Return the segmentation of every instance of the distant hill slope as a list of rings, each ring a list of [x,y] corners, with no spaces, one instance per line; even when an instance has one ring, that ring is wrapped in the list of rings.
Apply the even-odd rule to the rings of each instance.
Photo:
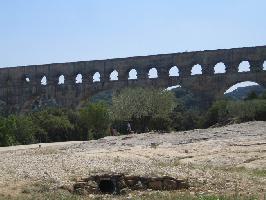
[[[101,101],[99,102],[104,102],[110,105],[111,105],[112,101],[113,91],[111,90],[106,90],[108,91],[103,91],[96,94],[92,96],[89,100],[89,101],[93,103],[97,102]]]
[[[249,94],[252,92],[254,92],[258,95],[259,95],[266,91],[266,89],[259,85],[254,85],[252,86],[240,87],[233,91],[229,93],[225,94],[225,96],[235,100],[241,100],[245,99],[248,95]]]
[[[184,88],[179,87],[171,90],[175,95],[178,100],[184,104],[185,108],[192,109],[199,108],[200,100],[200,99],[195,96]],[[233,91],[229,93],[225,94],[225,97],[229,97],[230,99],[237,100],[242,100],[248,96],[251,92],[255,92],[258,96],[259,95],[266,91],[266,89],[259,85],[254,85],[252,86],[240,87]],[[113,91],[111,90],[107,90],[109,91],[104,91],[99,93],[95,95],[90,98],[90,102],[94,102],[103,101],[110,105],[112,101]]]

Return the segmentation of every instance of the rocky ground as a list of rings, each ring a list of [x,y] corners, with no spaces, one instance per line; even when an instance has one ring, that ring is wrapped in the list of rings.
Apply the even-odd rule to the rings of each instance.
[[[111,136],[95,141],[56,143],[50,144],[32,145],[0,148],[0,193],[2,197],[7,196],[16,196],[22,193],[27,193],[27,186],[46,183],[49,190],[67,186],[71,186],[79,178],[97,174],[116,173],[122,173],[126,175],[153,176],[151,177],[168,176],[188,180],[190,187],[188,193],[193,194],[205,193],[212,194],[233,194],[237,193],[246,194],[254,194],[262,197],[266,192],[266,122],[249,122],[247,123],[230,125],[223,127],[180,132],[164,133],[155,133],[135,134],[124,136]]]

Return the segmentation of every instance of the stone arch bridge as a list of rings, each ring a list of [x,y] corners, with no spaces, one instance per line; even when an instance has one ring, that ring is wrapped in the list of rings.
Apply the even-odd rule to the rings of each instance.
[[[161,87],[165,88],[170,86],[179,85],[201,98],[204,105],[210,104],[213,100],[222,96],[229,87],[239,82],[246,81],[253,81],[265,87],[266,85],[266,72],[264,68],[266,57],[266,46],[260,46],[256,47],[251,47],[188,52],[168,54],[123,58],[100,60],[49,64],[41,65],[23,66],[0,69],[0,101],[13,111],[21,111],[30,109],[33,104],[39,101],[51,100],[61,106],[77,108],[84,100],[101,91],[112,89],[119,89],[123,87],[136,85],[139,86],[148,86]],[[239,72],[239,65],[243,61],[249,62],[250,68],[245,72]],[[225,65],[224,73],[214,73],[215,65],[221,62]],[[151,68],[156,68],[158,77],[154,78],[149,78],[148,73]],[[193,66],[197,66],[201,68],[201,73],[194,75],[190,74]],[[129,73],[132,68],[136,70],[137,75],[137,79],[129,79]],[[177,76],[169,76],[169,70],[175,66],[178,70]],[[116,80],[110,80],[110,74],[115,71],[118,75]],[[100,75],[100,81],[93,80],[94,73]],[[78,75],[80,80],[75,80]]]

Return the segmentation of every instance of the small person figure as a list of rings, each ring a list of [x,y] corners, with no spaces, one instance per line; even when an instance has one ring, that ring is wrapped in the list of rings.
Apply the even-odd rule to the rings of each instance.
[[[128,121],[127,126],[127,130],[128,134],[131,134],[132,132],[130,123]]]
[[[111,136],[115,136],[115,133],[113,127],[111,125],[110,130],[110,134]]]

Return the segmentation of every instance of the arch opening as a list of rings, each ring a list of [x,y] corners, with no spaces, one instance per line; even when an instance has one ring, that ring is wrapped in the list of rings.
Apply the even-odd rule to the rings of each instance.
[[[181,88],[181,85],[173,85],[175,86],[170,86],[165,89],[168,91],[170,91],[177,88]]]
[[[239,72],[249,72],[250,70],[250,63],[247,61],[243,61],[239,64],[238,71]]]
[[[169,71],[169,75],[170,77],[179,76],[179,70],[177,66],[172,66],[174,67],[171,67]]]
[[[65,80],[64,75],[60,75],[58,79],[58,85],[61,85],[65,83]]]
[[[263,70],[265,70],[266,72],[266,59],[263,64]]]
[[[158,78],[158,73],[156,68],[151,68],[149,71],[148,75],[149,79]]]
[[[78,73],[80,74],[77,74],[75,80],[76,84],[78,84],[82,83],[82,74]]]
[[[100,82],[100,73],[99,72],[95,72],[93,76],[93,82]]]
[[[220,62],[216,64],[214,68],[214,74],[221,74],[226,72],[226,67],[224,63],[222,62]]]
[[[137,79],[137,73],[136,69],[132,69],[129,71],[128,80],[132,80]]]
[[[110,75],[110,79],[111,81],[115,81],[118,80],[118,74],[117,70],[113,70],[115,71],[112,71]]]
[[[259,86],[259,84],[255,82],[251,81],[243,81],[245,82],[240,82],[235,84],[227,89],[224,93],[224,94],[228,94],[234,91],[244,88],[252,86]]]
[[[27,75],[24,76],[24,81],[27,83],[31,82],[30,81],[30,77]]]
[[[107,194],[111,194],[115,193],[116,189],[114,182],[111,180],[101,180],[99,183],[99,189],[102,193]]]
[[[193,66],[191,70],[191,75],[201,75],[202,73],[202,69],[201,65],[197,64]]]
[[[47,85],[47,80],[46,76],[43,76],[41,79],[41,85],[45,85],[43,86]]]

